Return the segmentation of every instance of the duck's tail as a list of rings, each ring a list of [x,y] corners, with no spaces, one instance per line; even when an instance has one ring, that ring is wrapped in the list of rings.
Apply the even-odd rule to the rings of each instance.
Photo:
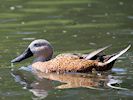
[[[87,60],[89,60],[98,54],[111,46],[112,45],[107,45],[109,46],[106,46],[102,48],[100,48],[88,54],[87,55],[85,58]]]
[[[128,51],[131,46],[130,44],[129,46],[124,49],[114,56],[110,58],[110,59],[105,62],[100,62],[99,61],[98,66],[107,66],[105,65],[109,64],[114,61],[123,54]]]

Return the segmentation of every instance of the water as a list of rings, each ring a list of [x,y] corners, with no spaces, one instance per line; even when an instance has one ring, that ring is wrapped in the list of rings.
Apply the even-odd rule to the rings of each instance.
[[[18,70],[21,66],[25,66],[30,65],[33,58],[24,61],[18,64],[15,64],[13,69],[11,66],[10,61],[22,52],[32,40],[40,38],[46,39],[51,42],[54,47],[55,52],[54,55],[65,52],[73,52],[86,53],[96,49],[107,45],[112,44],[112,47],[105,51],[106,53],[111,54],[120,50],[127,46],[129,43],[132,44],[133,34],[133,15],[132,11],[133,7],[133,0],[99,0],[48,0],[0,0],[0,37],[1,41],[0,46],[0,100],[12,100],[17,99],[21,100],[40,99],[53,100],[57,99],[62,100],[74,99],[81,100],[91,99],[100,100],[131,100],[133,97],[133,89],[132,80],[133,76],[132,74],[133,66],[132,68],[133,60],[133,55],[132,48],[125,54],[120,58],[114,66],[111,73],[107,75],[107,78],[104,77],[102,81],[106,85],[106,80],[113,76],[114,80],[112,81],[118,81],[120,87],[128,89],[129,90],[117,89],[113,89],[107,86],[92,86],[99,89],[94,89],[90,88],[82,87],[67,89],[55,89],[55,87],[60,86],[61,83],[57,81],[53,81],[45,79],[38,79],[33,75],[29,72],[22,71],[22,73],[20,76],[24,74],[26,79],[26,83],[33,84],[33,86],[26,90],[27,86],[25,84],[21,84],[20,81],[16,82],[14,78],[11,73],[12,73],[11,69]],[[38,89],[39,93],[42,96],[37,96],[33,93],[33,89]],[[98,82],[97,78],[87,76],[86,75],[87,79],[94,80],[93,82]],[[79,76],[77,75],[75,79],[78,77],[82,80],[83,76]],[[43,84],[40,86],[36,85],[39,83]],[[73,75],[68,76],[73,78]],[[30,77],[26,76],[30,75]]]

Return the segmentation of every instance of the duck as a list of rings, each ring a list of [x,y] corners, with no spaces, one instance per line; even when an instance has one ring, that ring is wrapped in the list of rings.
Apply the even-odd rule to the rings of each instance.
[[[17,57],[12,60],[11,59],[11,63],[15,63],[23,61],[23,60],[28,58],[32,56],[36,57],[35,58],[33,61],[32,66],[32,68],[38,71],[46,73],[60,73],[75,72],[86,73],[94,71],[92,70],[99,71],[106,71],[110,70],[113,66],[118,57],[119,57],[123,54],[128,51],[131,46],[132,45],[128,45],[126,48],[119,52],[111,55],[106,55],[100,53],[111,45],[103,47],[91,52],[92,53],[86,54],[80,54],[68,53],[64,53],[60,54],[53,58],[53,46],[47,40],[43,39],[38,39],[33,41],[32,41],[25,51]]]

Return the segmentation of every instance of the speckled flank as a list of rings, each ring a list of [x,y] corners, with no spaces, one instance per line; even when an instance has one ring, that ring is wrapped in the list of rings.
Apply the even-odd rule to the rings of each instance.
[[[82,58],[82,60],[79,56],[75,55],[65,54],[61,54],[59,55],[55,58],[49,61],[43,62],[37,62],[32,64],[33,68],[34,68],[42,72],[48,73],[49,72],[57,72],[61,73],[68,72],[88,72],[90,71],[97,66],[98,61],[94,60],[86,60]]]

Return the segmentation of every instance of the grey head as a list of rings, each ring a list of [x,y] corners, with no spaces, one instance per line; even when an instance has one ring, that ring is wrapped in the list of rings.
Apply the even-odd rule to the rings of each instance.
[[[46,40],[42,39],[38,39],[33,41],[32,41],[28,47],[22,54],[11,61],[13,63],[19,62],[34,55],[35,57],[35,58],[34,62],[39,61],[46,61],[51,59],[53,54],[53,48],[51,44]]]

